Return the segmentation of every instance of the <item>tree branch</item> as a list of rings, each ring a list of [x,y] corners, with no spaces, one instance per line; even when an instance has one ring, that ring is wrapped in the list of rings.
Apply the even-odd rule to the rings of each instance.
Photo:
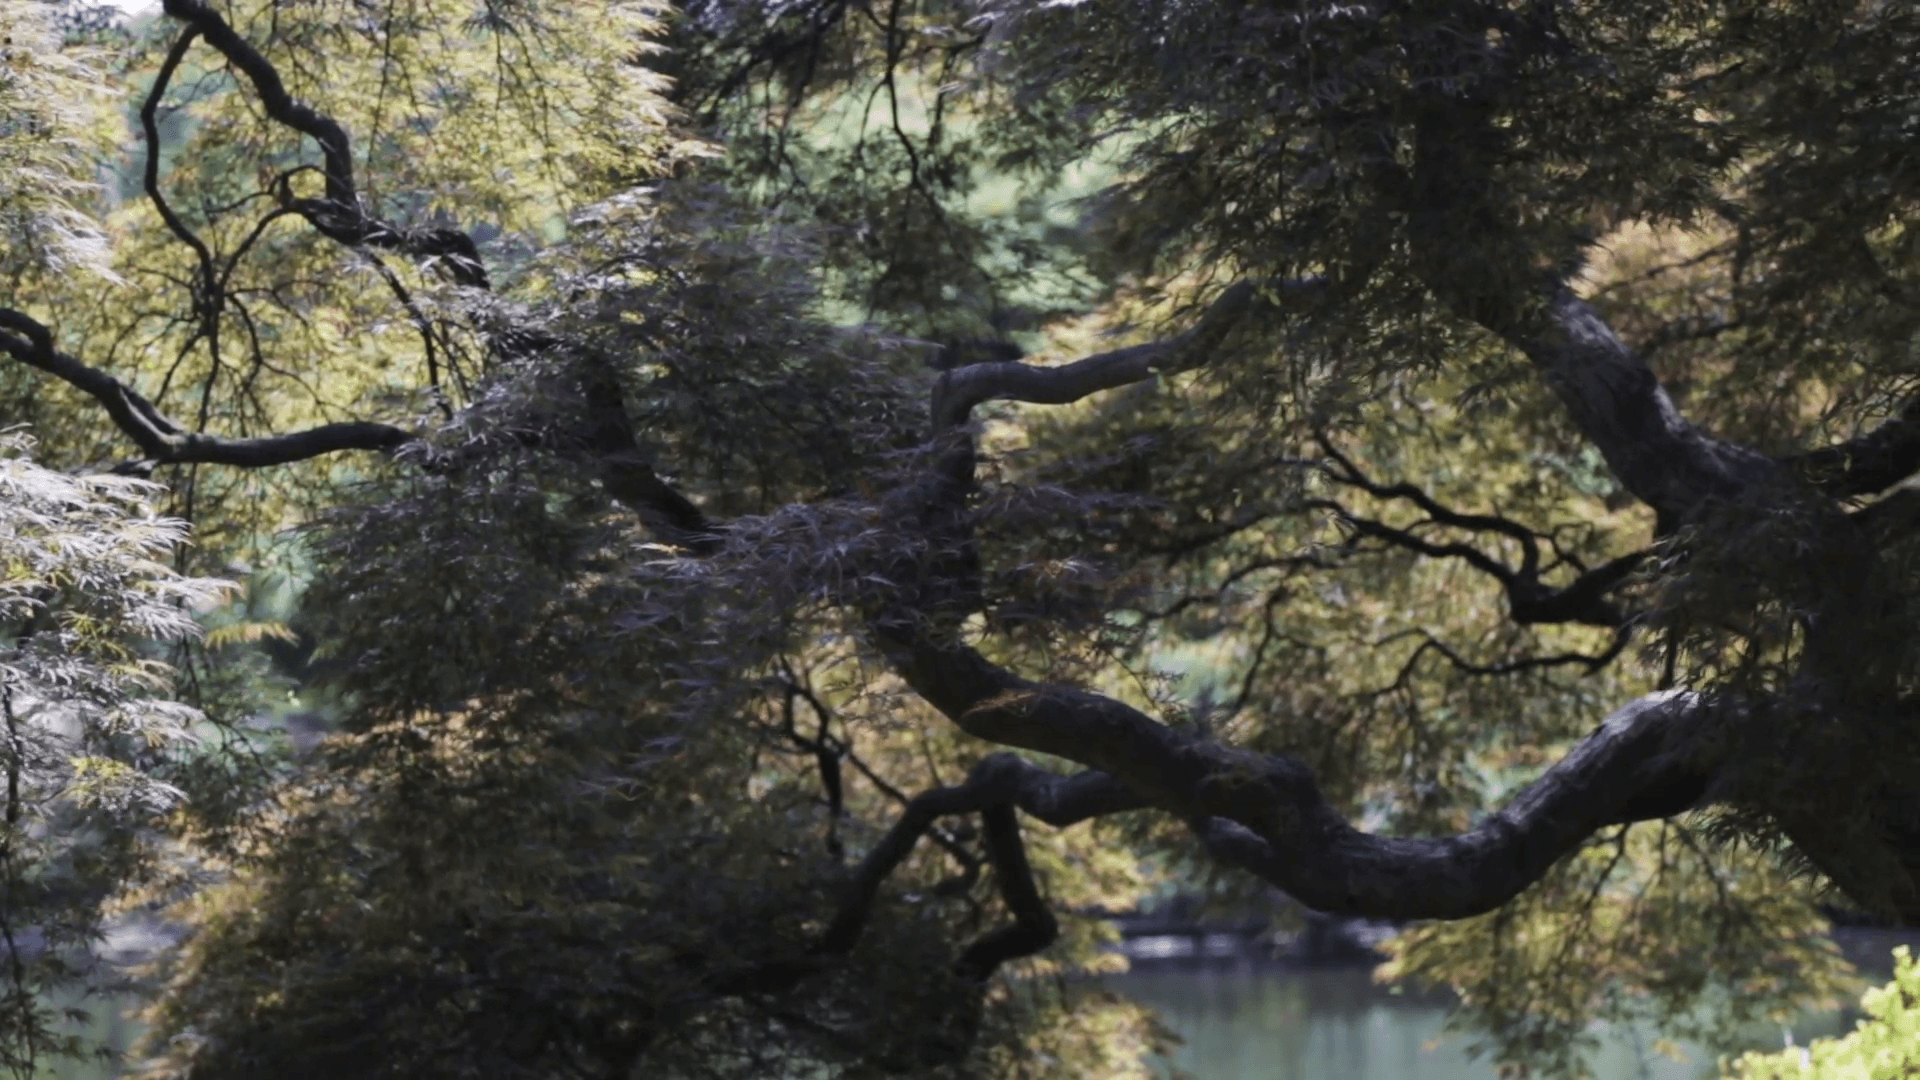
[[[934,789],[911,799],[892,828],[879,841],[857,868],[841,907],[815,950],[833,956],[850,951],[867,923],[881,883],[906,859],[922,835],[942,816],[983,811],[993,807],[1018,808],[1056,827],[1065,827],[1091,818],[1146,807],[1146,801],[1127,785],[1097,771],[1064,776],[1052,773],[1012,753],[997,753],[980,760],[961,785]],[[1023,854],[1004,871],[1001,862],[1011,857],[1004,849],[996,853],[994,835],[987,836],[990,856],[1005,888],[1008,873],[1025,866]],[[1028,902],[1023,895],[1017,903],[1009,902],[1018,917]]]
[[[1879,493],[1920,471],[1920,397],[1909,402],[1896,417],[1869,432],[1839,444],[1783,458],[1783,462],[1823,493],[1835,498],[1851,498]]]
[[[484,289],[490,285],[473,238],[459,229],[408,229],[377,219],[361,202],[354,180],[351,146],[345,129],[336,121],[292,96],[274,65],[235,32],[222,16],[201,0],[164,0],[163,13],[187,24],[191,30],[175,48],[182,48],[195,31],[250,82],[269,118],[317,141],[324,159],[325,195],[324,199],[287,199],[288,204],[300,212],[323,234],[349,246],[368,245],[442,263],[456,282]]]
[[[299,213],[324,235],[365,254],[366,247],[390,250],[443,265],[456,283],[486,290],[491,285],[473,237],[459,229],[408,229],[384,221],[369,212],[357,193],[349,134],[336,120],[293,97],[272,62],[245,40],[205,0],[164,0],[163,13],[188,25],[169,53],[169,65],[176,64],[196,35],[213,47],[251,84],[269,118],[316,141],[323,157],[324,199],[295,199],[290,190],[291,171],[280,176],[276,193],[283,207]],[[609,492],[675,541],[706,554],[718,549],[713,527],[699,507],[657,474],[636,440],[615,379],[596,377],[588,392],[592,430],[586,435]],[[197,461],[259,467],[348,448],[390,449],[413,438],[400,430],[377,424],[330,425],[310,432],[259,440],[212,439],[200,435],[170,442],[134,429],[120,411],[114,417],[157,462]],[[130,397],[132,410],[158,421],[157,411],[114,379],[95,372],[98,390],[89,389],[113,411],[116,397]],[[490,335],[496,346],[508,351],[539,347],[540,335],[519,333],[510,327]],[[158,197],[155,156],[148,156],[148,188],[178,236],[191,237]],[[145,116],[149,129],[160,88],[150,95]],[[216,289],[203,246],[195,247],[207,268],[208,290]],[[421,314],[402,290],[401,301],[420,325]],[[423,328],[430,368],[435,361],[429,328]],[[69,374],[84,377],[84,365],[73,363]]]
[[[143,188],[171,233],[194,252],[201,274],[201,282],[195,293],[196,306],[203,318],[207,316],[215,297],[216,272],[212,254],[205,243],[175,212],[160,189],[159,181],[160,137],[158,127],[158,106],[179,64],[198,33],[197,28],[189,27],[176,40],[167,53],[140,111],[143,132],[147,143],[147,152],[143,172]]]
[[[982,811],[983,835],[1003,901],[1016,921],[983,935],[965,949],[954,965],[957,975],[976,982],[985,981],[1004,963],[1040,952],[1058,937],[1058,921],[1041,896],[1021,838],[1018,821],[1013,806],[1003,803],[989,806]]]
[[[1717,717],[1700,696],[1670,693],[1643,698],[1623,708],[1506,807],[1472,831],[1450,838],[1406,839],[1370,835],[1354,829],[1322,796],[1308,768],[1292,757],[1243,751],[1167,727],[1122,702],[1075,688],[1027,682],[936,627],[905,598],[868,624],[879,646],[911,688],[970,735],[995,743],[1062,757],[1088,767],[1103,785],[1117,782],[1143,804],[1179,815],[1217,852],[1320,910],[1392,918],[1459,918],[1491,910],[1512,898],[1598,828],[1637,817],[1676,813],[1701,799],[1726,749],[1700,737]],[[1254,297],[1244,282],[1218,303],[1194,330],[1163,343],[1098,356],[1057,370],[991,363],[949,372],[937,389],[931,410],[936,434],[952,433],[958,446],[940,460],[921,497],[933,504],[923,518],[960,514],[973,483],[971,439],[964,429],[971,406],[994,397],[1058,403],[1149,376],[1162,365],[1192,364]],[[1582,368],[1591,353],[1607,364],[1632,358],[1606,328],[1570,317],[1566,358],[1539,348],[1545,360],[1574,372],[1578,402],[1594,387],[1604,391],[1587,415],[1610,438],[1616,410],[1637,417],[1639,404],[1666,402],[1664,416],[1682,425],[1652,377],[1621,379],[1618,367]],[[873,887],[906,855],[920,826],[905,819],[863,868]],[[1676,510],[1694,505],[1688,484],[1666,486],[1649,472],[1640,478],[1642,489]],[[1520,526],[1454,513],[1425,500],[1460,526],[1511,533]],[[931,793],[915,810],[929,819],[946,793]],[[1517,573],[1477,552],[1502,581],[1520,580]],[[1622,562],[1588,583],[1589,590],[1624,573]],[[1609,394],[1621,388],[1641,397],[1621,403]],[[969,536],[940,536],[940,544],[971,543]],[[1629,470],[1653,464],[1633,456]]]
[[[1162,725],[1124,703],[1076,689],[1030,683],[993,664],[969,647],[905,635],[886,644],[891,658],[912,687],[964,730],[978,738],[1067,758],[1121,782],[1151,805],[1184,817],[1216,851],[1319,910],[1387,918],[1461,918],[1493,909],[1517,894],[1596,829],[1619,822],[1676,813],[1703,798],[1723,748],[1702,737],[1719,717],[1703,697],[1669,692],[1642,698],[1615,712],[1588,738],[1503,809],[1473,830],[1451,838],[1409,839],[1375,836],[1355,830],[1325,800],[1306,767],[1290,757],[1232,749]]]
[[[1684,419],[1642,355],[1623,342],[1602,315],[1559,276],[1533,270],[1542,254],[1488,194],[1498,188],[1488,147],[1502,145],[1491,109],[1485,100],[1466,96],[1424,111],[1414,121],[1412,169],[1388,182],[1400,190],[1408,216],[1410,249],[1429,290],[1459,315],[1482,326],[1525,354],[1626,489],[1655,510],[1664,526],[1673,527],[1709,499],[1747,492],[1780,475],[1779,466],[1766,456],[1709,435]]]
[[[1323,435],[1319,444],[1334,466],[1326,472],[1332,480],[1379,498],[1411,501],[1435,524],[1474,532],[1493,532],[1519,542],[1522,564],[1516,569],[1471,544],[1430,542],[1406,528],[1398,528],[1358,515],[1334,500],[1308,500],[1304,505],[1331,511],[1357,535],[1370,537],[1433,558],[1458,558],[1498,581],[1507,595],[1511,617],[1518,624],[1578,623],[1611,628],[1626,628],[1630,618],[1607,599],[1607,595],[1633,574],[1648,558],[1645,552],[1630,553],[1581,574],[1567,585],[1556,588],[1541,582],[1540,533],[1502,516],[1461,513],[1446,507],[1412,484],[1382,485],[1371,480]],[[1617,647],[1606,654],[1608,659],[1617,654]]]
[[[1015,361],[985,362],[956,368],[943,374],[936,387],[931,408],[935,435],[945,433],[964,423],[973,407],[990,400],[1011,400],[1037,404],[1069,404],[1097,392],[1201,367],[1236,325],[1259,304],[1271,302],[1261,295],[1261,287],[1244,281],[1231,286],[1214,301],[1193,327],[1174,337],[1099,354],[1057,367],[1042,367]],[[1267,286],[1285,293],[1313,294],[1326,286],[1320,278]]]
[[[340,451],[357,449],[390,452],[415,439],[414,434],[393,426],[371,422],[332,423],[279,436],[251,438],[226,438],[191,432],[163,415],[149,400],[118,379],[54,348],[50,330],[22,312],[0,308],[0,351],[60,379],[96,398],[121,430],[137,444],[148,460],[121,466],[121,471],[144,472],[159,464],[206,463],[255,468],[286,464]]]
[[[1684,419],[1644,359],[1621,340],[1603,317],[1564,285],[1556,285],[1517,325],[1492,327],[1527,356],[1568,410],[1577,427],[1600,451],[1620,483],[1669,523],[1682,518],[1711,497],[1729,497],[1765,484],[1780,474],[1779,466],[1763,454],[1711,436]]]
[[[1417,629],[1393,635],[1389,639],[1374,643],[1376,647],[1411,634],[1422,638],[1422,642],[1404,662],[1392,686],[1396,688],[1404,687],[1416,672],[1420,659],[1429,651],[1436,652],[1462,673],[1479,676],[1499,676],[1551,667],[1577,664],[1585,667],[1588,673],[1596,672],[1617,658],[1624,650],[1630,638],[1629,627],[1624,626],[1617,630],[1609,647],[1596,655],[1575,652],[1530,656],[1484,664],[1471,661],[1429,631]]]

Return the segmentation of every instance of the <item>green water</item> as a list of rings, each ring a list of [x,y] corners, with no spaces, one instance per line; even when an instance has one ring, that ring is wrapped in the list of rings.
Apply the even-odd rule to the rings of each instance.
[[[1443,998],[1396,994],[1375,983],[1365,968],[1283,968],[1245,965],[1237,967],[1145,970],[1105,981],[1108,988],[1152,1007],[1186,1042],[1171,1063],[1200,1080],[1491,1080],[1496,1074],[1487,1061],[1469,1058],[1466,1038],[1443,1033],[1448,1006]],[[1599,1080],[1693,1080],[1720,1075],[1712,1059],[1695,1049],[1684,1064],[1653,1054],[1649,1034],[1609,1032],[1593,1064]],[[1849,1019],[1837,1014],[1812,1018],[1795,1027],[1797,1039],[1835,1034],[1852,1025]],[[1783,1032],[1775,1029],[1752,1032],[1752,1049],[1779,1050]]]

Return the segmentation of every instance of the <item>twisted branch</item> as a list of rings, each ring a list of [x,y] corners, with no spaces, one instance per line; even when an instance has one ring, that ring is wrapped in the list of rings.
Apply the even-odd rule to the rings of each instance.
[[[367,245],[441,263],[457,283],[484,289],[490,285],[476,245],[469,234],[457,229],[408,229],[376,218],[363,206],[354,181],[351,147],[346,131],[337,121],[293,97],[273,64],[235,32],[222,16],[201,0],[164,0],[164,13],[187,24],[189,29],[175,48],[181,50],[196,32],[250,82],[269,118],[315,140],[322,152],[325,195],[322,199],[297,199],[285,194],[285,203],[302,214],[318,231],[348,246]]]
[[[1523,554],[1517,569],[1469,544],[1429,542],[1407,528],[1398,528],[1358,515],[1333,500],[1309,500],[1307,505],[1331,511],[1354,532],[1433,558],[1458,558],[1499,582],[1507,597],[1511,618],[1520,625],[1575,623],[1626,630],[1631,618],[1608,599],[1608,594],[1632,576],[1650,556],[1646,551],[1633,552],[1581,573],[1574,581],[1557,588],[1544,584],[1538,533],[1505,517],[1462,513],[1446,507],[1412,484],[1382,485],[1371,480],[1323,435],[1319,444],[1334,466],[1327,474],[1337,483],[1356,488],[1377,498],[1412,502],[1435,524],[1475,532],[1493,532],[1517,541]],[[1610,660],[1617,648],[1606,654]]]
[[[1316,910],[1385,918],[1460,918],[1498,908],[1603,825],[1675,814],[1701,799],[1725,748],[1704,737],[1722,717],[1696,694],[1655,694],[1626,705],[1504,808],[1475,829],[1453,837],[1410,840],[1358,832],[1324,799],[1307,768],[1293,758],[1229,748],[1163,725],[1119,701],[1076,689],[1027,682],[964,646],[896,637],[889,652],[896,666],[919,693],[969,734],[997,743],[1065,757],[1116,780],[1148,804],[1188,820],[1211,848],[1221,836],[1233,841],[1220,851]]]

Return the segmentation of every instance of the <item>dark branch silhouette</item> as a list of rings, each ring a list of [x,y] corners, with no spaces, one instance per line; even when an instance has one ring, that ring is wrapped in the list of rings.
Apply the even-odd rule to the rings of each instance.
[[[282,435],[245,438],[227,438],[192,432],[165,416],[146,398],[116,378],[56,349],[49,329],[30,317],[10,309],[0,309],[0,349],[15,359],[48,373],[93,396],[118,426],[141,450],[146,459],[121,465],[119,472],[146,472],[158,464],[205,463],[257,468],[281,465],[348,450],[391,452],[416,438],[412,433],[390,425],[365,421],[332,423]]]
[[[182,49],[195,33],[228,60],[252,86],[270,119],[309,137],[318,144],[324,161],[325,197],[320,199],[294,198],[282,182],[282,202],[296,210],[325,235],[349,246],[365,245],[390,250],[443,266],[456,283],[488,289],[488,276],[471,235],[457,229],[401,227],[374,217],[362,202],[355,183],[351,146],[346,132],[337,121],[291,96],[274,65],[237,34],[219,13],[200,0],[165,0],[163,12],[190,27],[175,48]]]
[[[1498,581],[1505,592],[1512,620],[1522,625],[1572,623],[1628,629],[1630,618],[1608,596],[1646,563],[1648,552],[1632,552],[1591,569],[1583,569],[1572,582],[1555,588],[1542,581],[1541,536],[1520,523],[1501,516],[1460,513],[1444,506],[1412,484],[1377,484],[1322,435],[1321,446],[1332,465],[1325,473],[1335,482],[1385,500],[1406,500],[1427,514],[1427,522],[1470,532],[1491,532],[1518,542],[1523,556],[1517,569],[1469,543],[1435,543],[1414,533],[1416,526],[1399,528],[1365,517],[1334,500],[1307,500],[1305,505],[1330,511],[1353,532],[1433,558],[1457,558]]]

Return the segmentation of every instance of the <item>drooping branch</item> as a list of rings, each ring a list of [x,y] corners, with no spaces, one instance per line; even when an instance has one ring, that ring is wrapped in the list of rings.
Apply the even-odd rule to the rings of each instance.
[[[708,987],[719,996],[775,993],[791,988],[853,950],[871,919],[879,888],[941,817],[981,812],[988,856],[1015,924],[990,932],[964,950],[955,962],[956,973],[976,981],[987,979],[1002,962],[1039,951],[1052,941],[1058,929],[1036,886],[1013,811],[1017,808],[1058,827],[1143,806],[1141,798],[1125,786],[1100,773],[1057,775],[1012,754],[1001,753],[980,760],[961,784],[926,791],[910,800],[895,823],[855,868],[834,918],[806,956],[756,963],[716,973]]]
[[[1146,800],[1132,788],[1096,771],[1061,776],[1012,754],[1002,753],[982,758],[962,784],[924,792],[909,802],[897,822],[865,856],[848,886],[844,902],[816,948],[825,954],[842,954],[851,949],[871,916],[872,904],[886,878],[905,860],[917,843],[939,817],[987,810],[992,807],[1016,808],[1060,828],[1092,818],[1147,806]],[[989,835],[989,854],[999,872],[1003,854],[996,854]]]
[[[1058,921],[1040,894],[1021,836],[1013,805],[1002,803],[986,807],[982,812],[983,835],[1003,902],[1014,917],[1014,922],[983,935],[965,949],[954,965],[959,976],[977,982],[985,981],[1005,962],[1039,953],[1058,937]]]
[[[912,800],[878,773],[830,730],[834,713],[784,658],[781,662],[783,733],[797,748],[813,756],[822,781],[830,815],[828,848],[837,859],[843,852],[837,836],[838,820],[844,812],[844,783],[840,766],[845,760],[882,793],[904,806]],[[936,893],[964,890],[978,877],[982,859],[944,829],[932,824],[927,831],[934,842],[961,864],[961,873],[935,889]],[[810,737],[798,731],[795,702],[804,700],[818,721],[817,733]]]
[[[228,438],[192,432],[165,416],[154,404],[119,379],[55,348],[50,329],[22,312],[0,308],[0,351],[66,382],[98,400],[118,427],[138,445],[147,460],[122,466],[122,471],[148,471],[156,464],[205,463],[257,468],[291,463],[346,450],[390,452],[415,439],[413,433],[376,422],[339,422],[272,437]]]
[[[666,539],[702,555],[716,553],[721,542],[720,531],[701,508],[657,473],[649,456],[641,450],[638,433],[627,410],[618,374],[602,357],[585,359],[582,392],[586,407],[581,443],[591,456],[610,495],[636,512]]]
[[[792,990],[806,980],[830,969],[854,949],[871,919],[880,887],[941,816],[978,813],[997,889],[1014,921],[985,933],[964,947],[952,962],[951,974],[977,989],[1005,963],[1039,952],[1058,938],[1058,922],[1042,896],[1022,840],[1016,810],[1023,809],[1054,824],[1063,825],[1140,806],[1139,797],[1110,778],[1091,772],[1062,777],[1011,754],[994,754],[980,761],[961,784],[930,790],[908,801],[899,819],[864,858],[846,887],[836,916],[806,954],[714,970],[704,981],[704,991],[717,997],[763,998]],[[936,1025],[914,1052],[923,1064],[950,1061],[966,1052],[978,1030],[977,996]],[[789,1012],[783,1018],[845,1050],[867,1055],[873,1047],[828,1026]],[[691,970],[704,967],[706,958],[690,954],[682,959]]]

